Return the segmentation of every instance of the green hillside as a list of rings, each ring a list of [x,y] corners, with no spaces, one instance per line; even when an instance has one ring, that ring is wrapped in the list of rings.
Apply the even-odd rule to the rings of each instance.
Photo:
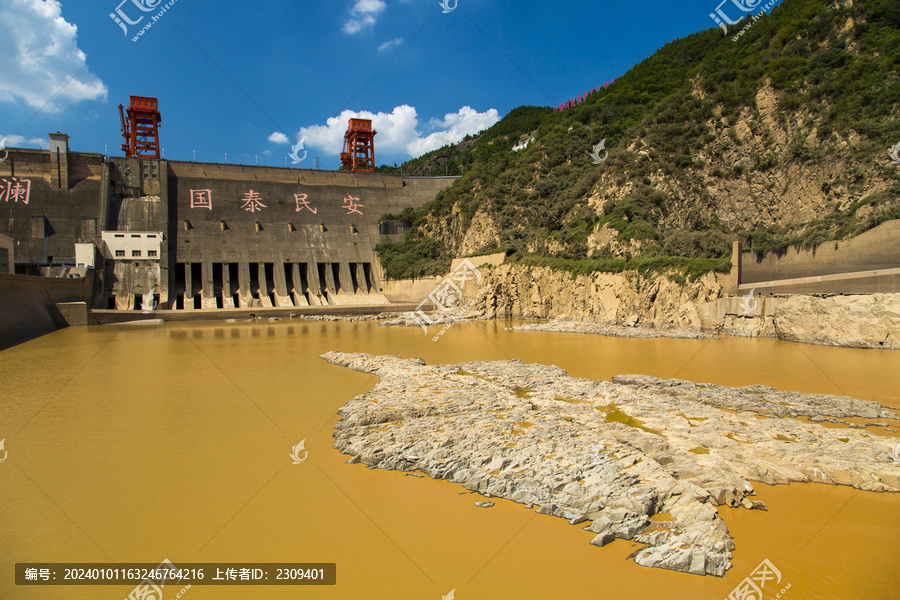
[[[384,171],[420,175],[462,175],[454,184],[426,206],[401,217],[412,225],[402,245],[383,243],[377,248],[389,278],[444,273],[452,256],[504,249],[509,260],[582,272],[653,269],[691,276],[719,267],[728,268],[732,240],[741,240],[759,253],[849,238],[900,215],[900,169],[888,159],[888,149],[900,141],[900,0],[872,0],[841,6],[816,0],[786,0],[733,41],[741,26],[733,25],[727,38],[716,28],[669,43],[579,105],[559,113],[545,107],[520,107],[480,134]],[[597,165],[590,152],[603,139],[609,155]],[[513,146],[534,137],[525,149],[513,151]]]

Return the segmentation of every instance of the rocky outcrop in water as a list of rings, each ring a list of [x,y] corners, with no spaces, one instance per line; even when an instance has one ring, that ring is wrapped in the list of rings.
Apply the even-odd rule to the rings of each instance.
[[[335,446],[357,462],[377,468],[422,472],[434,478],[451,480],[482,494],[539,506],[538,512],[563,518],[574,524],[590,522],[585,528],[595,535],[591,543],[600,547],[617,538],[638,541],[648,546],[635,554],[637,564],[700,574],[723,575],[729,567],[734,543],[718,513],[718,505],[765,509],[764,503],[753,500],[753,480],[773,484],[808,480],[874,491],[900,491],[900,466],[892,458],[895,438],[880,437],[864,430],[825,427],[795,419],[800,416],[840,423],[843,418],[899,418],[877,403],[827,395],[777,391],[761,385],[738,388],[628,374],[600,382],[570,377],[559,367],[513,361],[427,365],[420,359],[330,352],[320,357],[333,364],[380,376],[380,382],[370,391],[352,399],[338,411],[343,419],[336,425]]]
[[[616,337],[639,338],[669,338],[692,339],[707,339],[715,337],[698,331],[683,328],[657,329],[642,327],[630,327],[597,323],[590,323],[562,320],[557,319],[549,322],[528,324],[509,328],[518,331],[537,331],[571,333],[582,333]]]

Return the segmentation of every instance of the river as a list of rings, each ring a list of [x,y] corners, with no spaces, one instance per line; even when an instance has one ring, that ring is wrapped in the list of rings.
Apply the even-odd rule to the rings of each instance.
[[[428,363],[513,359],[559,365],[572,375],[598,379],[628,372],[730,385],[765,384],[779,389],[843,394],[900,408],[900,353],[812,346],[767,339],[726,338],[715,340],[625,339],[578,334],[507,331],[513,320],[455,324],[435,343],[417,327],[377,327],[373,322],[317,322],[286,319],[275,323],[170,323],[153,326],[111,326],[63,329],[0,351],[0,435],[9,457],[0,466],[2,541],[0,545],[0,599],[124,599],[133,586],[15,587],[12,566],[17,562],[275,562],[336,562],[337,585],[326,587],[250,587],[192,586],[183,599],[440,599],[453,589],[457,599],[606,598],[612,599],[681,598],[722,600],[765,558],[782,573],[778,587],[766,586],[767,600],[790,583],[782,599],[897,599],[900,581],[900,496],[815,484],[755,485],[769,511],[719,508],[737,544],[732,569],[723,578],[703,577],[641,567],[625,558],[640,546],[620,539],[601,549],[588,545],[594,534],[502,499],[491,509],[474,508],[475,497],[456,484],[345,464],[330,438],[338,407],[375,384],[375,377],[326,364],[316,356],[330,350],[423,357]],[[290,449],[304,439],[308,458],[292,465]],[[168,600],[179,590],[166,588]]]

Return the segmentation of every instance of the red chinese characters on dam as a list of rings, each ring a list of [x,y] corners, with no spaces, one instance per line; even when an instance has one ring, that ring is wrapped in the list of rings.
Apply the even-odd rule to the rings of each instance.
[[[198,190],[190,189],[190,209],[196,208],[212,210],[212,191],[208,189]],[[249,189],[241,199],[243,210],[253,213],[267,208],[258,192]],[[348,215],[355,213],[363,216],[363,212],[359,208],[364,207],[359,197],[348,196],[343,201],[342,208],[346,209]],[[316,214],[318,209],[310,203],[308,194],[293,194],[296,206],[295,212],[299,212],[307,208],[311,213]]]
[[[295,211],[300,212],[304,207],[310,210],[313,214],[317,214],[317,209],[310,206],[308,200],[307,201],[308,195],[306,194],[295,194],[296,207]]]
[[[267,207],[261,201],[259,194],[251,189],[244,195],[242,208],[247,211],[252,213]]]
[[[203,190],[190,190],[191,197],[190,200],[190,208],[206,208],[212,211],[212,199],[211,201],[212,194],[211,190],[207,189]]]
[[[29,204],[31,180],[25,179],[19,180],[16,178],[0,178],[0,200],[17,203],[21,200],[24,205]]]

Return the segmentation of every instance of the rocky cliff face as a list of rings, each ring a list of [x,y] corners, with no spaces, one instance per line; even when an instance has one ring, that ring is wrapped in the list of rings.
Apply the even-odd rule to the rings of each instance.
[[[701,321],[697,306],[715,300],[724,294],[714,274],[709,274],[696,281],[680,285],[661,275],[641,277],[636,274],[613,274],[601,273],[573,276],[569,273],[545,268],[524,267],[515,265],[502,265],[491,269],[482,269],[483,278],[479,286],[487,288],[474,308],[488,317],[518,317],[548,319],[561,318],[653,327],[700,327]]]
[[[806,343],[859,348],[900,349],[900,294],[885,294],[823,297],[802,295],[775,297],[726,296],[721,282],[712,272],[694,282],[679,284],[662,275],[639,276],[635,273],[577,275],[545,268],[505,264],[494,267],[481,266],[482,281],[476,286],[471,283],[465,291],[472,304],[470,313],[485,317],[526,318],[597,323],[665,329],[682,329],[745,337],[770,337]],[[548,329],[554,331],[574,331],[570,324]]]

